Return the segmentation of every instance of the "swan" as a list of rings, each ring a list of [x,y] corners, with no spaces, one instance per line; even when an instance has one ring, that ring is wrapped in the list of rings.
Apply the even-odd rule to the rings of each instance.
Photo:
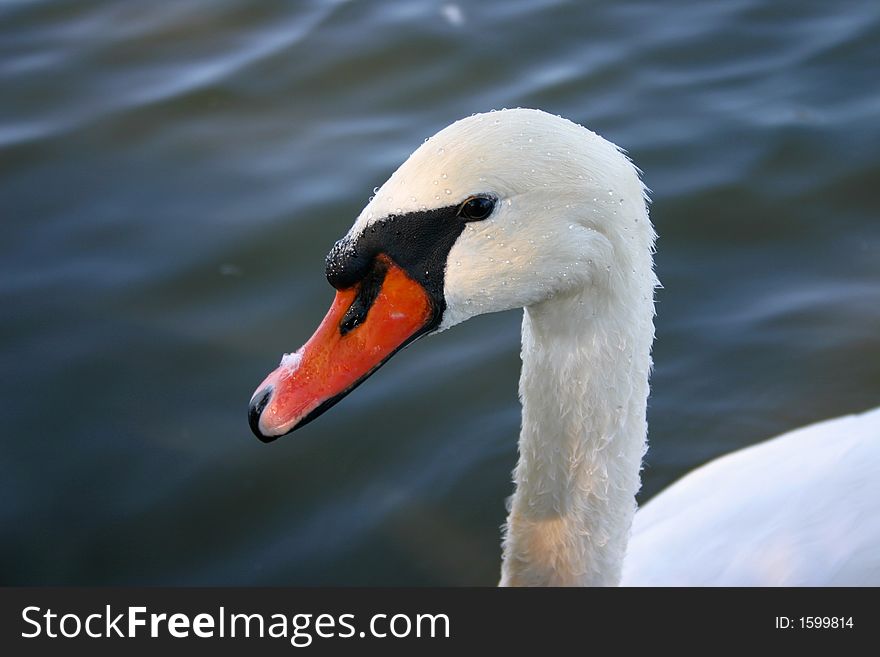
[[[501,586],[662,585],[880,585],[880,409],[812,425],[717,459],[689,474],[636,511],[636,498],[647,441],[646,409],[654,328],[654,232],[639,171],[619,148],[578,124],[536,109],[514,109],[475,115],[459,120],[424,142],[377,192],[326,258],[326,277],[337,293],[325,318],[303,348],[282,358],[280,365],[259,385],[249,405],[249,424],[258,438],[267,442],[307,424],[336,403],[409,343],[484,313],[524,307],[519,392],[523,410],[514,488],[502,541]]]

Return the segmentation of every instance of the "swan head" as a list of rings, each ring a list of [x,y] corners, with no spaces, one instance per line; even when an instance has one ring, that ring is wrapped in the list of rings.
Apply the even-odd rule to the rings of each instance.
[[[443,330],[476,315],[534,305],[584,289],[579,302],[600,304],[638,278],[654,282],[650,255],[655,237],[646,212],[644,190],[636,168],[616,146],[577,124],[538,110],[514,109],[475,115],[452,124],[424,142],[378,191],[327,257],[326,276],[337,292],[330,310],[311,339],[296,353],[287,355],[252,395],[249,417],[252,430],[265,442],[305,425],[345,396],[403,347],[422,336]]]

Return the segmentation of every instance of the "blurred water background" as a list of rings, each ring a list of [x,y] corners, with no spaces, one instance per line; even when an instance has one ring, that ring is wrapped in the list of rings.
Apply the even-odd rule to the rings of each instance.
[[[499,569],[499,532],[516,456],[519,312],[483,317],[407,349],[335,409],[293,436],[264,447],[251,436],[246,423],[247,400],[264,375],[311,334],[332,299],[322,260],[378,186],[423,139],[459,117],[493,108],[531,106],[570,117],[628,149],[653,191],[652,215],[659,233],[659,311],[643,500],[710,458],[799,425],[880,405],[880,3],[741,0],[702,2],[511,0],[450,4],[442,2],[178,0],[171,2],[8,0],[0,4],[0,365],[0,584],[495,584]]]

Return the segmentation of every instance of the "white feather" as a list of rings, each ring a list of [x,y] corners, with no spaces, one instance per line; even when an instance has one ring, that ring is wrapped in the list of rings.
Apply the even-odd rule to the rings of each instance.
[[[651,500],[636,515],[630,545],[624,565],[623,585],[765,585],[848,586],[880,584],[880,491],[877,481],[880,470],[880,408],[863,414],[838,418],[803,427],[766,442],[723,456],[693,471]]]

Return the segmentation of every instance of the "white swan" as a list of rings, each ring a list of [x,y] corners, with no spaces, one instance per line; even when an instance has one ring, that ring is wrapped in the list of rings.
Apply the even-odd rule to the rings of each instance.
[[[501,585],[732,584],[879,584],[880,575],[880,410],[814,425],[714,461],[683,478],[636,513],[635,496],[646,443],[646,406],[654,314],[653,232],[638,171],[615,146],[572,122],[535,110],[517,109],[472,116],[447,127],[418,148],[377,193],[327,258],[327,278],[339,292],[327,316],[310,341],[268,376],[251,399],[250,423],[257,436],[267,441],[308,423],[370,375],[397,350],[420,336],[448,328],[478,314],[524,307],[520,393],[523,410],[515,484],[503,545]]]

